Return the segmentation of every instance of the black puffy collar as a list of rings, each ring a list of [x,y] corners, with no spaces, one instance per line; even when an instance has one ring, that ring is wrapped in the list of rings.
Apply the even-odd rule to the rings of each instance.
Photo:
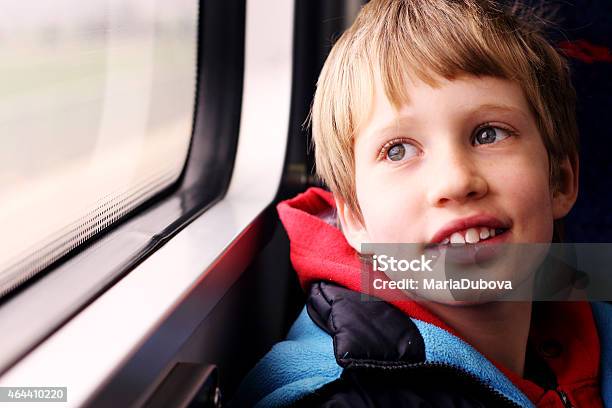
[[[370,299],[364,300],[359,293],[328,282],[317,282],[311,286],[307,302],[307,312],[315,324],[332,336],[337,363],[344,368],[366,366],[382,366],[391,367],[425,362],[425,348],[423,339],[417,327],[411,319],[401,311],[386,302]]]

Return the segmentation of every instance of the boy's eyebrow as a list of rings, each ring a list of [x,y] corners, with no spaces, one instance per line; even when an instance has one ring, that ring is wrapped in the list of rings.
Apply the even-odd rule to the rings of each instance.
[[[388,133],[391,133],[395,131],[399,128],[406,127],[410,124],[411,118],[404,116],[399,116],[396,120],[391,123],[376,129],[373,133],[378,136],[384,136]]]
[[[529,116],[521,108],[514,106],[510,105],[498,104],[482,104],[470,109],[473,111],[480,111],[484,110],[493,111],[497,111],[511,113],[516,113],[522,115],[525,119]]]
[[[475,106],[467,106],[465,110],[465,114],[472,114],[484,111],[493,111],[501,113],[514,114],[520,115],[523,120],[529,120],[529,115],[524,110],[517,106],[491,103],[487,103]],[[373,133],[377,136],[383,137],[388,133],[392,133],[399,128],[407,127],[411,125],[412,119],[410,115],[402,114],[397,117],[395,121],[380,128],[375,130]]]

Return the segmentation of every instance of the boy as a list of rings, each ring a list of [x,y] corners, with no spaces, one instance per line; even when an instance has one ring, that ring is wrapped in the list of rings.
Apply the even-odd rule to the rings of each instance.
[[[359,255],[363,243],[473,244],[485,240],[492,243],[550,243],[555,233],[554,223],[568,213],[576,199],[578,187],[577,131],[574,110],[574,96],[565,60],[545,41],[530,17],[489,0],[373,0],[364,7],[353,26],[336,42],[320,76],[311,114],[318,172],[333,194],[315,188],[277,206],[290,239],[292,262],[308,295],[307,305],[291,329],[287,341],[277,344],[248,375],[234,401],[235,405],[277,406],[408,407],[435,406],[480,407],[484,406],[593,407],[612,406],[611,312],[609,304],[504,302],[458,304],[399,300],[363,302]]]

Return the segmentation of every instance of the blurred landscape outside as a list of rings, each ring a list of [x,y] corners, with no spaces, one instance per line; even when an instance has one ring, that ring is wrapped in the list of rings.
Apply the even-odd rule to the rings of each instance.
[[[170,2],[147,0],[116,1],[112,0],[57,0],[29,1],[3,1],[0,10],[0,134],[1,141],[0,160],[0,296],[174,181],[179,176],[185,161],[190,140],[195,98],[198,0],[177,0]]]

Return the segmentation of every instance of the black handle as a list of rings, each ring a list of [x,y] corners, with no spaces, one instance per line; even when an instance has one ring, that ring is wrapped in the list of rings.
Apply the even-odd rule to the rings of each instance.
[[[210,365],[191,363],[177,363],[143,406],[147,408],[177,407],[182,408],[207,408],[212,407],[217,408],[221,408],[221,395],[218,383],[218,374],[216,366]]]

